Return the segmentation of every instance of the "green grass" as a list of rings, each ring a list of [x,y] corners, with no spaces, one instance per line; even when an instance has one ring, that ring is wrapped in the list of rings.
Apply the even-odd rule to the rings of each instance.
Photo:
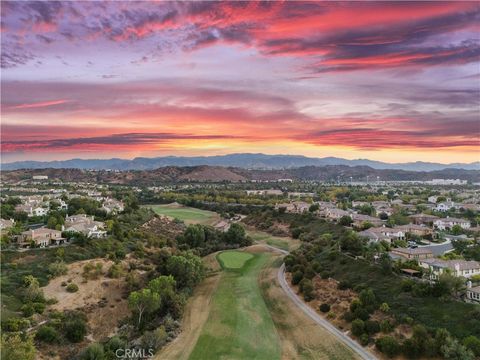
[[[290,246],[289,241],[285,238],[274,236],[269,234],[265,232],[254,230],[249,230],[247,235],[251,236],[254,241],[260,243],[265,243],[272,246],[285,250],[290,250]]]
[[[259,273],[269,259],[270,254],[255,254],[248,260],[244,260],[244,266],[223,273],[216,291],[213,297],[210,314],[197,342],[189,358],[193,360],[214,359],[257,359],[262,360],[267,359],[271,360],[280,359],[281,355],[279,338],[272,319],[262,296],[257,279]],[[238,258],[238,253],[236,250],[234,258]],[[227,256],[228,262],[233,257]],[[228,254],[228,251],[221,254]]]
[[[160,215],[164,215],[178,219],[183,221],[187,223],[197,223],[206,225],[211,224],[218,218],[218,214],[214,212],[199,209],[188,207],[177,207],[170,205],[151,205],[150,208],[156,213]]]
[[[217,259],[224,269],[239,269],[243,267],[247,261],[255,257],[251,254],[246,252],[234,251],[224,251],[217,255]]]

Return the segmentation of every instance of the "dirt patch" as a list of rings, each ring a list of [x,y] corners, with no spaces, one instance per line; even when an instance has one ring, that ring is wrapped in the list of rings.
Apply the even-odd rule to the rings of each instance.
[[[213,253],[204,258],[204,262],[208,270],[208,275],[195,290],[193,295],[189,300],[186,306],[182,323],[182,331],[177,338],[161,350],[154,359],[158,360],[175,359],[187,359],[195,346],[205,323],[208,318],[212,297],[217,287],[220,276],[220,266],[215,257],[217,253]]]
[[[72,310],[79,310],[83,312],[87,315],[88,323],[90,330],[90,338],[94,340],[99,340],[103,338],[114,334],[119,320],[130,315],[127,305],[126,299],[124,299],[125,289],[125,285],[124,278],[112,279],[104,276],[113,263],[112,261],[103,259],[96,259],[77,262],[68,265],[68,273],[51,280],[48,285],[43,288],[46,298],[55,298],[58,302],[48,307],[48,310],[55,310],[59,311]],[[89,263],[94,264],[102,264],[102,274],[96,279],[85,280],[82,275],[84,266]],[[77,292],[71,293],[66,290],[65,284],[75,283],[79,288]]]

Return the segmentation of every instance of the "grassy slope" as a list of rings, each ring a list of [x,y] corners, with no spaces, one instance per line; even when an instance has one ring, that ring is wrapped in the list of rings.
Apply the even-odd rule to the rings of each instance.
[[[346,280],[353,284],[364,284],[373,289],[375,293],[381,302],[387,302],[390,306],[392,314],[405,314],[429,327],[440,328],[446,328],[457,337],[462,338],[472,334],[480,337],[479,322],[474,319],[478,316],[479,306],[452,300],[442,300],[432,297],[416,297],[401,290],[401,278],[394,274],[386,273],[380,268],[361,261],[348,258],[342,263],[337,259],[333,260],[323,257],[322,262],[332,273],[332,277],[338,280]]]
[[[239,269],[243,267],[247,261],[254,257],[252,254],[246,252],[234,251],[225,251],[217,255],[218,262],[219,261],[223,268],[232,269]]]
[[[250,237],[256,242],[260,243],[264,243],[284,250],[292,250],[296,248],[300,245],[300,242],[291,238],[282,237],[274,236],[262,231],[254,230],[248,230],[247,232]]]
[[[149,206],[158,214],[168,216],[190,223],[211,224],[218,219],[218,215],[214,212],[193,208],[187,207],[176,207],[169,205],[153,205]]]
[[[280,359],[280,347],[279,338],[273,322],[262,296],[257,279],[259,272],[268,260],[270,255],[266,254],[256,254],[239,270],[226,270],[221,279],[214,297],[210,314],[197,343],[189,358],[193,359],[267,359],[271,360]]]

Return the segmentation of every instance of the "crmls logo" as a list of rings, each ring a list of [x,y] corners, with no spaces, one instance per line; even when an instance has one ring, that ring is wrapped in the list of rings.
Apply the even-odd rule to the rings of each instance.
[[[117,349],[115,352],[117,359],[145,359],[152,358],[154,354],[155,353],[153,349]]]

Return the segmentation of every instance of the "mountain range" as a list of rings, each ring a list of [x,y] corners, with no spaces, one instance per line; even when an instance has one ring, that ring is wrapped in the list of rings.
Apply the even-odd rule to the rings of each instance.
[[[131,160],[118,158],[106,159],[74,159],[62,161],[23,161],[1,164],[2,170],[61,168],[103,170],[151,170],[168,166],[198,166],[202,165],[269,170],[289,169],[310,166],[344,165],[349,166],[366,166],[376,169],[381,169],[415,171],[436,171],[447,169],[480,170],[480,162],[466,163],[454,163],[446,164],[427,162],[387,163],[365,159],[350,160],[334,157],[315,158],[298,155],[273,155],[246,153],[233,154],[214,156],[184,157],[171,156],[150,158],[138,157]]]

